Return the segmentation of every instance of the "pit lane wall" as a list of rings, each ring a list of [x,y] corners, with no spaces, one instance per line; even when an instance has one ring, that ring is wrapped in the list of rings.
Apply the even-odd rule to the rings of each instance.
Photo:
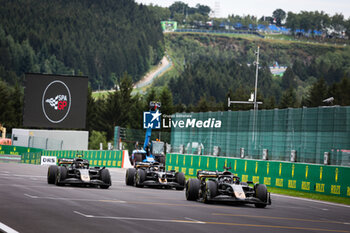
[[[251,181],[265,184],[269,187],[274,187],[314,193],[346,197],[350,198],[350,167],[333,166],[298,163],[274,161],[244,159],[223,157],[189,155],[177,154],[166,154],[166,166],[167,170],[173,170],[180,171],[190,176],[196,176],[197,170],[223,171],[223,166],[231,167],[230,171],[240,177],[242,182]]]
[[[121,168],[124,167],[124,168],[129,167],[130,163],[128,159],[129,158],[128,151],[124,150],[120,151],[106,150],[89,150],[85,151],[67,150],[47,150],[17,146],[4,146],[0,145],[0,154],[17,155],[21,155],[21,163],[35,164],[40,165],[41,163],[41,156],[55,156],[57,159],[62,158],[75,158],[77,154],[83,154],[83,158],[89,160],[91,166],[100,166]]]

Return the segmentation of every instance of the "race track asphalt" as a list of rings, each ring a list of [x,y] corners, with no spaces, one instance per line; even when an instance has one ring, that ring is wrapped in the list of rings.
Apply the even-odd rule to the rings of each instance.
[[[272,205],[262,209],[256,208],[252,205],[238,205],[208,204],[186,201],[184,191],[142,188],[126,186],[124,181],[125,169],[110,169],[112,180],[112,186],[106,190],[97,188],[75,187],[67,186],[61,187],[47,184],[47,166],[10,163],[0,163],[0,232],[46,233],[79,232],[142,232],[146,233],[197,232],[233,232],[237,233],[262,232],[288,232],[292,233],[311,232],[350,232],[350,206],[315,201],[278,195],[271,195]]]

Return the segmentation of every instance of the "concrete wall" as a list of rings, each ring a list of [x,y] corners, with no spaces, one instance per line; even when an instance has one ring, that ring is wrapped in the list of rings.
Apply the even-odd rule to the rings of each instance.
[[[38,148],[50,150],[88,150],[88,143],[89,135],[88,131],[51,130],[24,129],[12,129],[12,140],[14,146],[20,146]]]

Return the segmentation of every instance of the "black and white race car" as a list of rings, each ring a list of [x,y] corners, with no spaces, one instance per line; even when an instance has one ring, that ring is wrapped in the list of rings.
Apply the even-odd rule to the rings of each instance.
[[[128,168],[126,174],[125,181],[126,185],[141,187],[147,186],[149,187],[170,188],[174,188],[177,190],[184,190],[185,186],[185,182],[186,182],[184,173],[180,172],[174,171],[176,170],[166,171],[164,165],[157,162],[149,163],[140,162],[135,164],[135,168]]]
[[[92,186],[98,186],[103,189],[108,189],[112,184],[110,175],[109,170],[104,167],[89,167],[89,161],[78,157],[78,158],[71,159],[63,158],[58,160],[58,165],[51,165],[48,169],[47,178],[48,184],[55,184],[59,186],[67,184],[77,185]]]
[[[271,205],[271,200],[270,195],[265,184],[253,184],[253,182],[241,182],[238,176],[236,176],[229,171],[226,167],[224,172],[212,171],[197,171],[197,179],[189,179],[186,185],[186,199],[189,201],[203,201],[204,203],[217,202],[234,202],[254,204],[258,208],[264,208],[268,205]]]

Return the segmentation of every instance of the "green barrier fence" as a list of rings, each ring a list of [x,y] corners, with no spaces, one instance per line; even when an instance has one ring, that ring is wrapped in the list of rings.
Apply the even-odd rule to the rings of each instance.
[[[38,152],[42,151],[42,149],[32,148],[25,147],[19,146],[1,145],[0,146],[0,154],[7,155],[21,155],[25,153],[34,152]]]
[[[198,154],[198,149],[192,145],[201,145],[201,155],[213,155],[214,151],[214,146],[220,148],[219,156],[236,157],[240,157],[241,148],[244,148],[246,158],[253,159],[261,159],[265,148],[268,153],[269,159],[273,160],[290,161],[291,151],[296,151],[297,158],[297,162],[323,164],[324,153],[329,152],[329,163],[333,165],[350,166],[350,106],[334,106],[328,107],[263,110],[255,111],[246,111],[206,112],[195,113],[177,114],[172,115],[172,121],[176,122],[183,121],[186,127],[172,127],[171,132],[171,144],[173,149],[172,153]],[[189,123],[199,121],[207,123],[207,127],[201,125],[195,127]],[[216,128],[209,124],[217,120],[221,122],[221,126]],[[185,149],[182,153],[180,148]]]
[[[97,166],[114,167],[121,168],[122,166],[123,155],[123,151],[119,151],[103,150],[105,151],[97,150],[99,151],[94,150],[90,150],[88,151],[80,151],[78,152],[83,154],[83,158],[89,160],[91,166]],[[55,156],[59,159],[60,158],[75,158],[78,153],[77,151],[67,150],[46,150],[44,151],[43,151],[42,155],[49,156]]]
[[[41,158],[42,152],[26,152],[21,155],[21,163],[33,164],[40,165],[41,163]]]
[[[37,164],[41,164],[41,156],[55,156],[58,158],[75,158],[78,153],[83,153],[83,158],[89,160],[91,166],[97,166],[114,167],[121,168],[123,160],[123,151],[113,151],[109,150],[105,151],[97,150],[99,151],[93,150],[86,151],[66,150],[45,150],[41,149],[24,147],[16,146],[6,146],[0,145],[0,154],[21,155],[21,163]]]
[[[268,186],[294,190],[346,197],[350,197],[350,167],[332,166],[309,164],[274,161],[250,160],[235,158],[176,154],[167,154],[166,161],[166,169],[184,172],[186,175],[195,176],[198,170],[223,171],[223,166],[231,166],[230,171],[240,177],[242,181],[251,181],[265,184]]]

